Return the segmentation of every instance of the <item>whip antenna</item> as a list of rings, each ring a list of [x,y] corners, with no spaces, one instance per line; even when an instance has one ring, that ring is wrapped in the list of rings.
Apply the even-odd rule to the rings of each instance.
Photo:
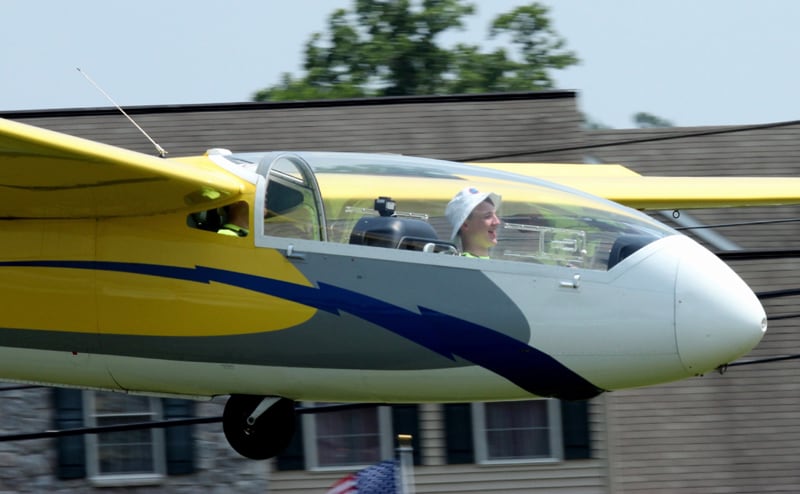
[[[152,143],[161,158],[166,157],[167,153],[155,140],[150,137],[145,130],[141,127],[123,110],[121,106],[116,103],[110,95],[109,95],[79,67],[77,69],[87,80],[90,83],[114,105],[139,131]]]

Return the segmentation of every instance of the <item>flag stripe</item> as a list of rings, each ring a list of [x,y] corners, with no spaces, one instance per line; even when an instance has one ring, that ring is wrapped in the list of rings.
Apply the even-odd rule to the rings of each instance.
[[[397,484],[396,479],[398,466],[396,461],[392,460],[387,460],[365,468],[355,473],[351,473],[340,479],[330,487],[326,494],[398,494]]]

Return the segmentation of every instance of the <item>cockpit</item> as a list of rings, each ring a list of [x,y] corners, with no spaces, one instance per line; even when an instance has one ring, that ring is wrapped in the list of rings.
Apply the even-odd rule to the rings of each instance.
[[[256,225],[257,235],[416,251],[423,255],[459,255],[459,238],[451,238],[452,227],[444,216],[447,204],[458,191],[467,186],[495,193],[503,199],[496,213],[502,222],[497,231],[497,243],[489,257],[496,260],[557,265],[605,271],[646,244],[677,232],[646,215],[621,205],[552,183],[511,173],[444,161],[395,155],[311,152],[230,153],[224,159],[266,178],[262,228]]]

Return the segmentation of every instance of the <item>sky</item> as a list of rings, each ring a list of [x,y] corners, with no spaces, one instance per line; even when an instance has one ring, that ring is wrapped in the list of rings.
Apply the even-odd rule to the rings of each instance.
[[[112,105],[80,72],[89,76],[122,107],[242,102],[251,100],[256,90],[278,83],[283,72],[302,75],[303,47],[313,32],[325,32],[327,19],[336,8],[352,8],[354,0],[92,0],[0,0],[3,27],[0,33],[0,111],[107,107]],[[680,126],[757,124],[800,119],[800,103],[795,92],[800,86],[800,65],[794,57],[800,52],[800,3],[793,0],[541,0],[549,9],[554,28],[581,60],[580,66],[551,72],[557,88],[577,91],[579,109],[593,121],[615,128],[634,127],[632,116],[638,112],[649,112]],[[470,0],[477,8],[477,14],[466,18],[466,30],[448,33],[442,44],[461,42],[490,47],[487,36],[489,23],[497,15],[529,2],[522,0]]]

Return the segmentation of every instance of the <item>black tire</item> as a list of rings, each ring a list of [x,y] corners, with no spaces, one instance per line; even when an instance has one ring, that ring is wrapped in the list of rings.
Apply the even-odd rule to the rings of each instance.
[[[260,416],[253,425],[247,425],[247,419],[255,408],[260,404],[264,397],[251,395],[231,395],[226,404],[223,414],[223,430],[227,440],[232,448],[241,455],[248,458],[258,460],[268,459],[276,456],[286,449],[294,434],[296,425],[294,402],[282,397]]]

